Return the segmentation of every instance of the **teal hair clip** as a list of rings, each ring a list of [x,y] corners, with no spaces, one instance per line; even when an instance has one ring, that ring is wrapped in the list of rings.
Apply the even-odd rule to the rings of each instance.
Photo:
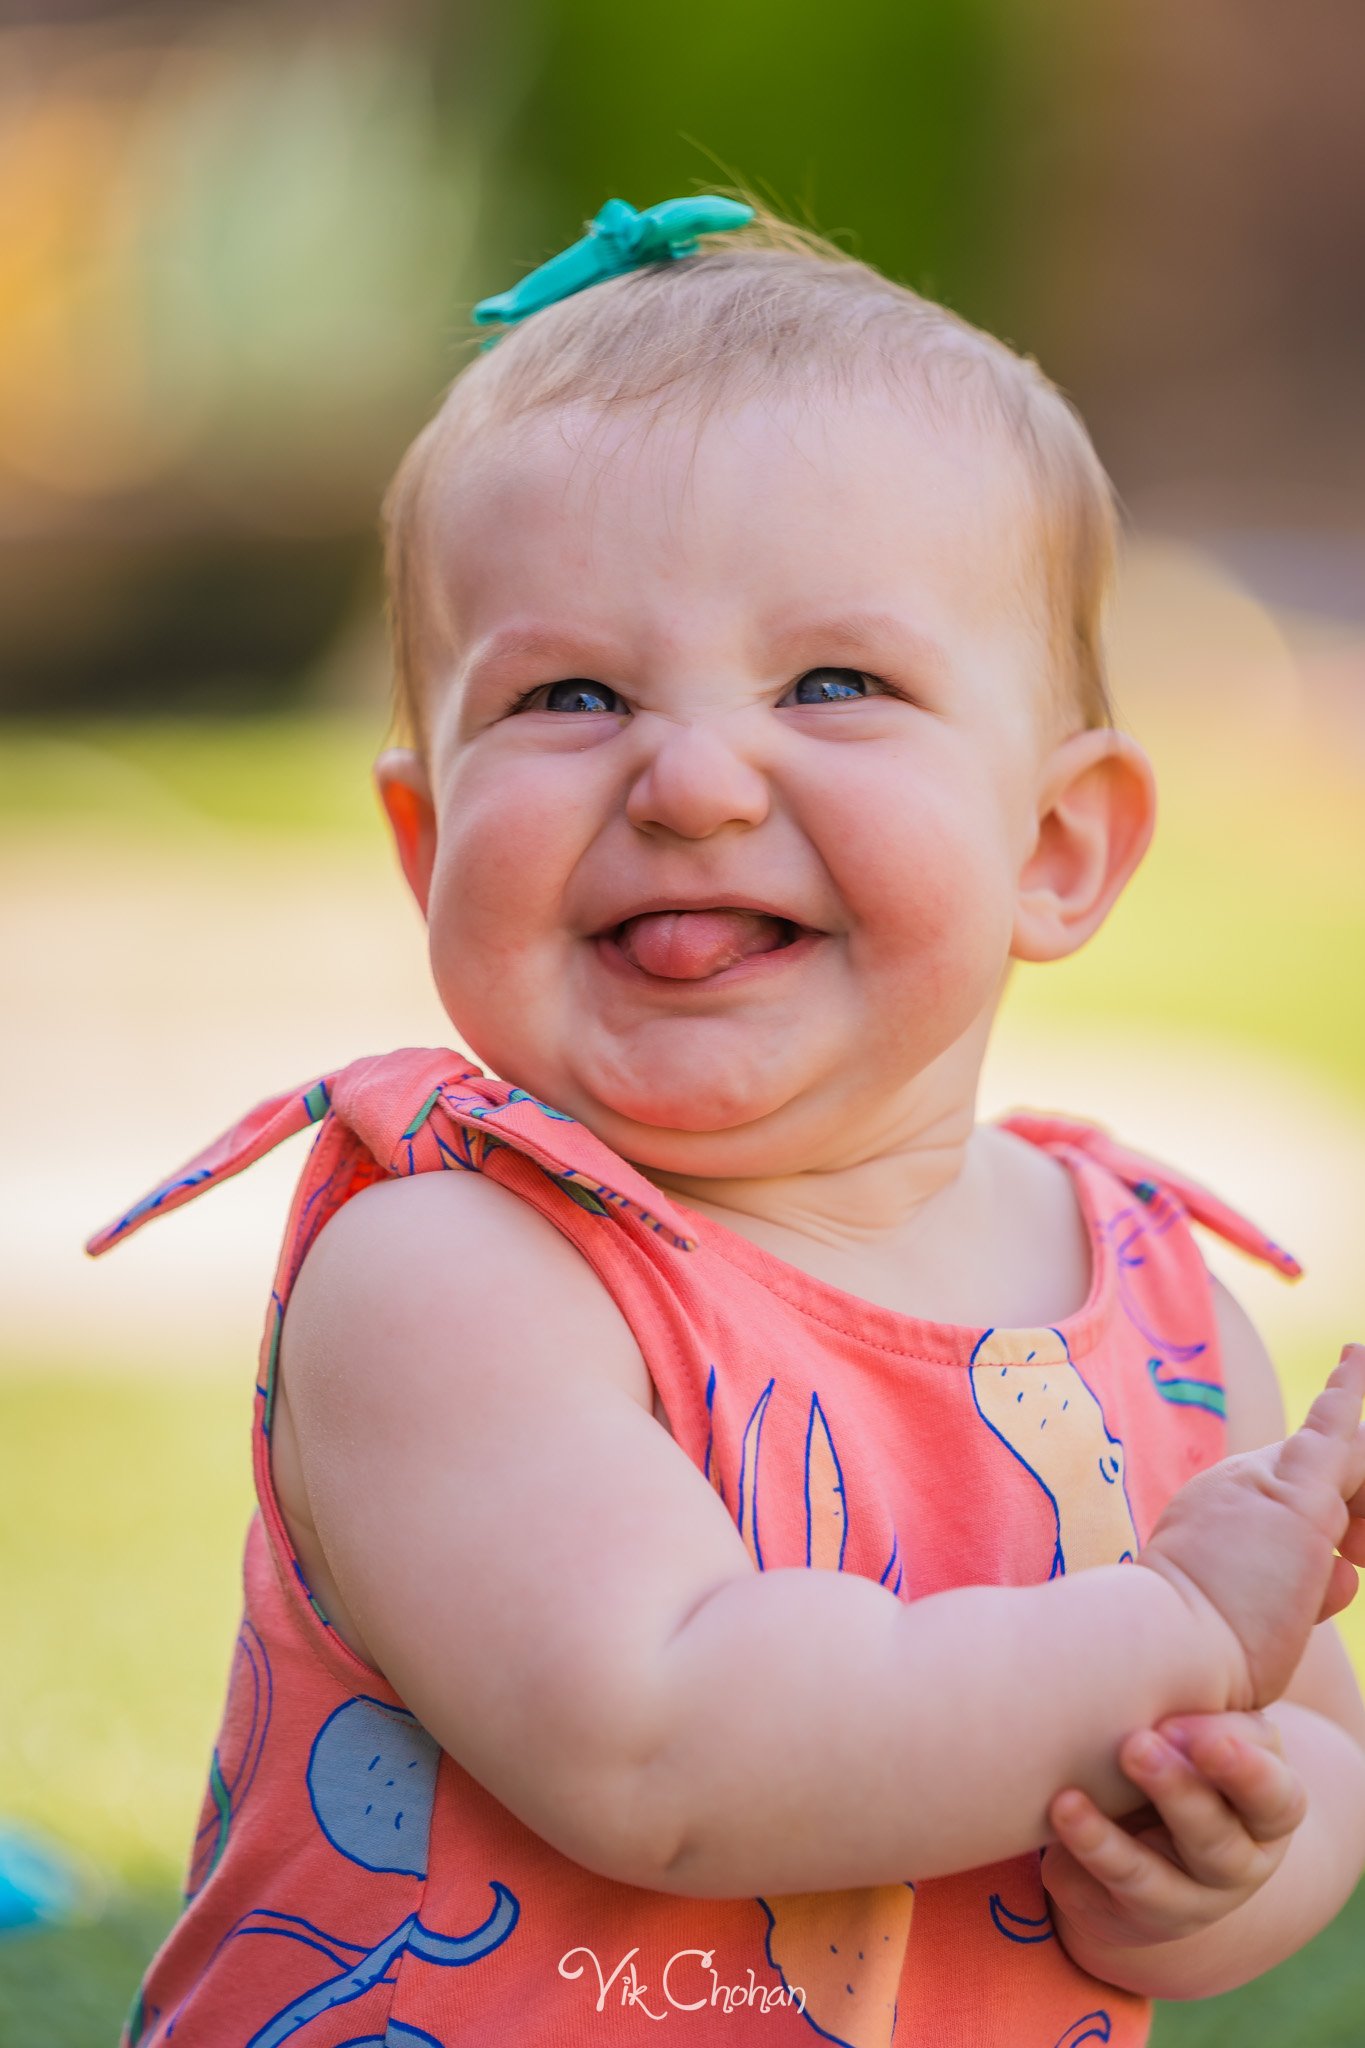
[[[609,199],[589,225],[587,235],[534,270],[509,290],[483,300],[472,309],[474,322],[512,324],[594,284],[656,262],[695,254],[699,235],[736,230],[754,217],[753,207],[712,194],[662,201],[639,212],[620,199]]]

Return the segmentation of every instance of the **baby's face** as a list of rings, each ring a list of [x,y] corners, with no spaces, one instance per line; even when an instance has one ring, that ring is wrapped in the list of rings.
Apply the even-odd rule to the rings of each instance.
[[[1049,749],[1042,592],[1030,604],[1023,562],[1030,515],[1012,458],[971,433],[923,424],[868,396],[817,409],[755,404],[714,414],[702,428],[673,418],[537,415],[483,437],[431,493],[423,575],[447,656],[428,699],[434,840],[416,853],[437,989],[457,1032],[483,1065],[581,1120],[628,1159],[681,1173],[759,1176],[856,1158],[902,1115],[925,1074],[978,1064],[1010,955],[1020,871],[1037,838],[1039,780]],[[612,936],[636,912],[698,903],[760,907],[801,928],[797,943],[771,948],[791,926],[687,917]],[[706,973],[721,939],[770,948]]]

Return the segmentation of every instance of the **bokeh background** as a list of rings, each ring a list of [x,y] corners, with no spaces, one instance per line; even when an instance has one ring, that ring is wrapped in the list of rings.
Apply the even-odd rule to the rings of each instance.
[[[464,356],[469,304],[566,242],[612,192],[638,203],[738,179],[1036,357],[1081,407],[1125,501],[1130,535],[1112,642],[1120,714],[1154,756],[1164,800],[1156,847],[1108,926],[1072,963],[1019,971],[985,1079],[984,1111],[1031,1103],[1087,1115],[1208,1181],[1299,1254],[1308,1276],[1293,1288],[1210,1240],[1209,1257],[1266,1331],[1296,1420],[1346,1337],[1365,1334],[1365,972],[1365,381],[1362,374],[1365,16],[1352,0],[1105,0],[695,0],[682,15],[612,0],[283,0],[185,5],[8,2],[0,12],[0,716],[4,1321],[0,1328],[0,1816],[40,1828],[80,1860],[85,1891],[74,1924],[0,1939],[0,2042],[111,2045],[145,1959],[173,1915],[236,1621],[255,1342],[298,1153],[279,1157],[92,1266],[81,1240],[256,1099],[371,1050],[450,1039],[366,774],[387,722],[376,506],[388,474]],[[1361,1900],[1301,1958],[1241,1995],[1161,2015],[1159,2043],[1359,2043],[1365,1994]]]

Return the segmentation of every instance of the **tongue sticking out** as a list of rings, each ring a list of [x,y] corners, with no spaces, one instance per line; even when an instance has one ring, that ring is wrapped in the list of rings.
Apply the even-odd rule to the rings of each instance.
[[[751,955],[774,950],[783,945],[786,934],[783,921],[767,914],[729,909],[697,911],[670,911],[642,914],[626,921],[616,935],[622,951],[635,965],[656,976],[678,979],[705,979]]]

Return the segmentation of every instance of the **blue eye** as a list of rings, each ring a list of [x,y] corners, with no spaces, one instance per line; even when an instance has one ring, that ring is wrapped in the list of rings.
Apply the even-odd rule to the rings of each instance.
[[[569,676],[565,682],[550,682],[544,691],[544,710],[549,711],[619,711],[620,698],[602,682],[589,682],[585,676]],[[559,701],[559,692],[566,692]]]
[[[865,693],[854,686],[868,684],[872,679],[863,672],[848,669],[823,667],[811,670],[802,675],[792,687],[798,692],[805,683],[815,682],[819,688],[819,695],[801,700],[808,703],[847,701]]]

